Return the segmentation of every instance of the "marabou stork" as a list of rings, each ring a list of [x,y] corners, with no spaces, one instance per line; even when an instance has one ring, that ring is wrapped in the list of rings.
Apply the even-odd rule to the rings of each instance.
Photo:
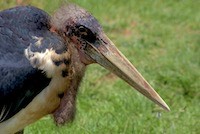
[[[92,15],[82,8],[76,5],[68,4],[68,5],[61,7],[52,17],[42,10],[32,6],[20,6],[1,11],[0,14],[0,134],[12,134],[18,132],[28,125],[36,121],[42,117],[49,114],[53,114],[54,119],[57,124],[62,124],[73,119],[75,108],[75,101],[78,88],[85,71],[86,66],[93,63],[97,63],[109,70],[125,81],[145,96],[166,110],[170,110],[167,105],[136,69],[122,54],[115,46],[111,40],[105,35],[99,23]]]

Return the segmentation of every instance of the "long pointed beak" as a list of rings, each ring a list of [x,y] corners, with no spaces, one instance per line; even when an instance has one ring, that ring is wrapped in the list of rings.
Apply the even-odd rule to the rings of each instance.
[[[109,70],[121,78],[133,87],[142,94],[152,101],[160,106],[164,109],[168,111],[170,111],[170,109],[166,103],[164,101],[159,95],[150,85],[137,70],[128,60],[115,46],[113,43],[106,35],[102,34],[101,36],[101,40],[95,44],[90,44],[86,49],[86,54],[88,55],[99,64],[105,68]]]

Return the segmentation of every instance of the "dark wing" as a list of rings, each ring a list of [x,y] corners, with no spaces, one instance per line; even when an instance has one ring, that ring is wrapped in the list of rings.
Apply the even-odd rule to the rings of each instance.
[[[0,123],[10,118],[23,108],[27,106],[37,94],[41,92],[49,83],[51,79],[46,77],[42,72],[43,71],[33,68],[24,55],[24,50],[29,46],[31,46],[32,51],[45,51],[45,49],[52,48],[60,52],[64,50],[63,40],[59,37],[49,31],[50,25],[49,21],[50,17],[47,13],[37,8],[29,6],[23,6],[5,10],[0,12]],[[37,41],[37,37],[43,37],[42,44],[40,47],[36,47],[33,45]]]

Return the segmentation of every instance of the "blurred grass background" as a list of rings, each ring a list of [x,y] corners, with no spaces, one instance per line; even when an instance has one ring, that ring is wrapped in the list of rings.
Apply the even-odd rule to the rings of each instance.
[[[141,134],[196,134],[200,133],[200,44],[200,0],[133,0],[122,1],[116,0],[70,0],[83,7],[92,13],[99,21],[102,25],[105,32],[124,54],[136,67],[162,97],[171,108],[171,112],[165,112],[137,92],[124,82],[103,68],[97,65],[91,65],[87,70],[86,75],[81,85],[77,101],[77,112],[75,121],[62,127],[56,127],[49,116],[43,118],[39,121],[31,125],[25,129],[25,134],[62,134],[66,133],[73,134],[100,134],[115,133],[128,134],[132,133]],[[51,14],[64,2],[60,0],[24,0],[23,4],[30,4],[38,7],[46,11]],[[2,10],[16,5],[16,0],[5,0],[0,2],[0,9]]]

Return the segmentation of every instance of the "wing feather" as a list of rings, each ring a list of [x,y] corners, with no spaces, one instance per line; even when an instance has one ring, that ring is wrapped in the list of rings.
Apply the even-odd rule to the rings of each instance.
[[[62,39],[53,33],[49,32],[50,26],[50,16],[45,12],[37,8],[30,6],[20,6],[14,8],[8,9],[0,12],[0,123],[12,117],[23,108],[27,106],[31,102],[35,96],[43,90],[49,83],[51,79],[46,77],[42,71],[32,67],[28,60],[26,58],[24,54],[24,50],[32,44],[37,44],[38,39],[42,39],[39,43],[43,44],[36,46],[32,45],[31,47],[32,51],[43,51],[46,49],[52,48],[57,51],[61,52],[66,49]]]

